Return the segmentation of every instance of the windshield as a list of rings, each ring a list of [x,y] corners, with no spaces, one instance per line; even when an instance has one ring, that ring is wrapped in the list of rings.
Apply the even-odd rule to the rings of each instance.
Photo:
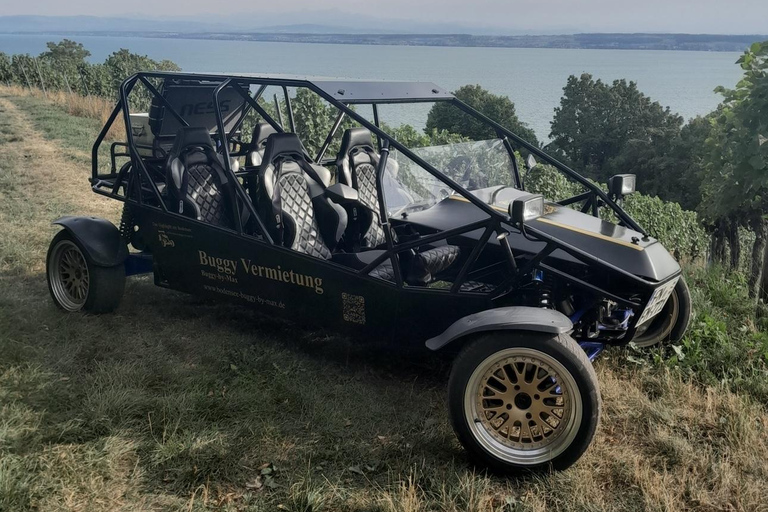
[[[501,139],[480,140],[411,149],[415,154],[485,202],[499,206],[506,207],[511,197],[503,191],[508,190],[514,195],[515,185],[513,162]],[[433,176],[406,156],[397,151],[393,151],[390,158],[394,161],[394,165],[389,165],[384,182],[388,211],[392,214],[404,211],[416,211],[429,208],[441,200],[456,193],[450,187]]]

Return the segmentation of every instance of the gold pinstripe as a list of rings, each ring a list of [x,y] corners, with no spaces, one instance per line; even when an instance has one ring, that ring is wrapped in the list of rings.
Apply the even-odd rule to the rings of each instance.
[[[645,248],[627,241],[615,238],[595,232],[572,226],[548,219],[549,218],[540,217],[534,220],[541,222],[589,236],[631,248],[642,252]],[[449,196],[449,199],[470,202],[466,198],[459,196]],[[489,205],[494,209],[505,213],[509,210],[494,205]]]

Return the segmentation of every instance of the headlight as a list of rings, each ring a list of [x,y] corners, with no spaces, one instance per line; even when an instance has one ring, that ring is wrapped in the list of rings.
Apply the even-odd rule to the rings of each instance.
[[[513,223],[519,225],[542,216],[544,212],[544,203],[543,196],[539,194],[533,194],[524,196],[514,200],[509,206],[509,215]]]
[[[619,174],[611,177],[608,182],[608,188],[610,193],[616,197],[622,197],[633,193],[636,189],[636,175],[632,174]]]

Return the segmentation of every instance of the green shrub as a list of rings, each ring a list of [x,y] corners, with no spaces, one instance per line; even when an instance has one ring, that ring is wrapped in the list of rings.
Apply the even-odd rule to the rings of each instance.
[[[749,394],[764,404],[768,401],[768,334],[753,324],[754,305],[748,295],[745,275],[738,273],[728,273],[716,266],[708,269],[694,268],[686,274],[693,301],[694,317],[686,335],[677,347],[667,346],[656,351],[655,358],[657,364],[673,367],[688,377],[709,385],[725,384],[731,389]]]
[[[683,258],[694,259],[702,255],[707,247],[708,237],[695,212],[683,210],[678,203],[664,201],[659,198],[636,193],[626,197],[623,208],[652,236],[658,239],[678,260]],[[548,200],[561,201],[585,191],[584,187],[568,178],[554,167],[540,164],[533,169],[523,173],[526,190],[544,195]],[[616,222],[615,214],[604,208],[601,214],[607,221]]]
[[[678,203],[664,201],[657,197],[648,196],[637,193],[626,197],[624,208],[650,235],[656,238],[679,260],[683,258],[694,259],[703,255],[708,243],[708,236],[702,226],[695,212],[683,210]]]

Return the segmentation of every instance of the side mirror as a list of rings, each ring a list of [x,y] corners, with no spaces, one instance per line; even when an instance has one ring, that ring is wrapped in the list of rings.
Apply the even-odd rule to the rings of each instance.
[[[535,168],[538,164],[538,163],[533,154],[529,154],[526,160],[526,165],[529,171]]]
[[[635,192],[636,188],[636,175],[632,174],[619,174],[611,177],[608,182],[608,187],[609,193],[615,197],[620,198]]]
[[[519,198],[510,203],[508,210],[509,215],[513,224],[517,226],[521,226],[526,222],[533,220],[543,215],[544,211],[544,203],[543,196],[539,194],[530,194]]]

